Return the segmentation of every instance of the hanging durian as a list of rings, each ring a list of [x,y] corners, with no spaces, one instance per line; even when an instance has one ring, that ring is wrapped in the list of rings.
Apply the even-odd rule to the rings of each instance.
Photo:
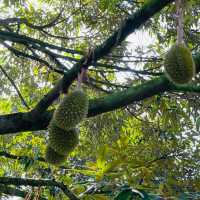
[[[83,76],[79,74],[78,78],[78,82],[77,89],[69,95],[65,97],[57,109],[54,113],[53,117],[48,127],[49,133],[49,143],[47,147],[46,154],[46,159],[49,163],[58,165],[62,163],[67,155],[78,145],[79,139],[79,135],[78,130],[76,127],[86,116],[88,112],[88,104],[89,104],[87,96],[81,89],[81,84]],[[81,73],[83,75],[83,69]]]
[[[165,57],[164,63],[165,69],[166,74],[169,79],[176,84],[184,84],[190,82],[195,73],[195,67],[191,52],[190,51],[184,44],[176,44],[171,47],[171,48],[167,53]]]
[[[79,134],[77,128],[73,128],[69,130],[64,130],[58,127],[54,121],[51,121],[51,122],[48,129],[49,129],[49,145],[53,150],[62,155],[67,155],[78,145],[79,139]]]
[[[65,160],[65,157],[67,156],[61,155],[56,152],[48,145],[46,148],[45,156],[45,160],[49,163],[51,164],[58,165],[62,164]]]
[[[77,89],[70,94],[66,96],[65,96],[63,100],[59,106],[56,110],[53,117],[58,127],[59,127],[65,130],[68,130],[74,127],[79,123],[87,116],[88,108],[88,100],[87,96],[81,89]]]
[[[183,2],[180,0],[176,0],[178,25],[177,26],[177,43],[170,48],[165,57],[164,62],[165,71],[168,78],[170,80],[176,84],[185,84],[191,81],[193,77],[195,74],[195,65],[190,51],[184,43],[183,38]]]

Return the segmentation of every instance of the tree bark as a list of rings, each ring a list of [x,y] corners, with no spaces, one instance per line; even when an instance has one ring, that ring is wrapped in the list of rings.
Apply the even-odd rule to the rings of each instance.
[[[108,54],[113,48],[121,43],[128,35],[132,33],[138,28],[142,25],[150,18],[157,13],[163,8],[175,0],[152,0],[146,4],[134,14],[132,15],[123,22],[120,28],[116,31],[102,44],[93,50],[92,53],[84,57],[69,70],[57,84],[54,88],[50,90],[31,112],[23,113],[17,113],[0,116],[0,134],[14,133],[22,131],[32,131],[46,129],[47,126],[52,116],[53,111],[46,111],[47,109],[60,94],[61,91],[66,91],[71,84],[77,76],[78,73],[82,67],[87,67],[92,64],[93,64],[99,59]],[[129,89],[119,92],[114,92],[113,94],[97,99],[91,100],[89,110],[88,117],[107,112],[126,106],[136,101],[139,101],[152,96],[156,94],[162,93],[171,89],[171,85],[165,77],[161,76],[160,78],[147,82],[138,86],[130,87]],[[21,36],[15,33],[5,33],[5,31],[0,31],[0,38],[2,39],[24,44],[28,42],[29,43],[33,44],[37,43],[39,46],[43,47],[55,48],[55,45],[48,44],[35,39],[29,38],[25,36]],[[59,49],[62,51],[66,51],[66,49]]]
[[[2,193],[6,194],[10,196],[16,196],[24,198],[27,196],[28,192],[17,189],[13,187],[11,187],[4,185],[0,184],[0,193]],[[46,198],[40,197],[39,196],[38,200],[47,200]],[[35,195],[33,194],[31,194],[31,200],[34,200]]]
[[[17,186],[21,185],[28,186],[33,186],[37,187],[46,186],[54,186],[60,188],[64,193],[64,194],[68,196],[70,200],[79,200],[79,198],[74,195],[63,183],[59,183],[53,180],[38,180],[32,179],[16,178],[4,177],[0,177],[0,184],[9,185],[13,185]]]

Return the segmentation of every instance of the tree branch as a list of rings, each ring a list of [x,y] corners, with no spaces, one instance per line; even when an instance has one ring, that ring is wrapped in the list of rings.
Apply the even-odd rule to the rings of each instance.
[[[1,184],[0,185],[0,193],[2,193],[12,196],[16,196],[20,197],[25,198],[29,192],[24,191],[11,187]],[[39,196],[38,200],[46,200],[46,198],[40,197]],[[33,194],[31,194],[31,199],[34,199],[35,195]]]
[[[90,100],[88,117],[90,117],[117,109],[121,108],[128,105],[142,100],[149,97],[169,91],[188,92],[195,92],[200,93],[200,87],[191,84],[187,85],[179,86],[173,84],[169,82],[167,78],[164,75],[152,80],[151,80],[139,85],[131,87],[122,91],[118,91],[100,98]],[[40,115],[36,117],[31,112],[27,112],[23,113],[21,112],[12,114],[2,115],[0,117],[0,133],[1,135],[9,133],[14,133],[22,131],[33,131],[46,129],[51,118],[53,113],[53,109],[49,111],[46,111]],[[200,70],[200,54],[196,54],[198,55],[193,56],[196,66],[196,71],[199,72]],[[53,91],[52,93],[52,99],[53,97]]]
[[[47,47],[51,49],[62,51],[68,53],[74,54],[78,54],[83,55],[84,53],[85,52],[69,49],[59,46],[47,43],[40,40],[31,38],[27,36],[18,34],[13,32],[11,32],[0,30],[0,36],[1,40],[14,42],[22,44],[28,46],[34,45],[38,45],[44,49]]]
[[[171,85],[165,76],[160,77],[155,79],[144,83],[140,85],[134,86],[122,91],[118,91],[100,98],[90,100],[88,118],[96,115],[114,110],[128,105],[134,102],[139,101],[157,94],[159,94],[170,90]],[[31,112],[21,113],[17,113],[0,116],[0,134],[15,133],[21,131],[28,131],[26,130],[32,131],[37,130],[46,129],[51,118],[53,113],[53,110],[47,111],[40,115],[36,118]]]
[[[78,62],[81,60],[76,58],[75,58],[58,54],[55,53],[47,49],[42,48],[36,45],[35,47],[35,44],[32,48],[36,49],[43,52],[43,53],[47,53],[45,54],[50,57],[50,58],[59,68],[59,69],[52,66],[47,61],[40,58],[39,56],[33,55],[28,54],[18,50],[12,47],[6,43],[4,42],[1,43],[16,56],[19,56],[24,58],[31,59],[35,61],[37,61],[45,65],[50,69],[58,73],[63,74],[64,74],[64,70],[65,70],[68,68],[59,62],[57,58],[62,58],[60,59],[66,60],[72,62]],[[120,67],[116,65],[112,65],[108,63],[109,64],[97,62],[95,65],[97,67],[101,67],[105,68],[110,69],[121,71],[130,72],[137,74],[149,75],[154,76],[158,76],[163,74],[159,72],[151,72],[147,70],[140,71],[132,69],[128,67],[124,68],[125,67]],[[60,69],[61,67],[63,70]]]
[[[0,156],[5,156],[3,157],[17,160],[22,160],[27,159],[32,160],[30,159],[34,160],[34,159],[27,156],[18,156],[8,153],[4,151],[0,151]],[[45,159],[41,157],[39,157],[38,156],[37,161],[45,162]]]
[[[31,23],[29,23],[27,19],[23,18],[12,18],[0,19],[0,24],[3,25],[9,25],[14,23],[19,24],[25,24],[31,28],[35,29],[40,30],[47,28],[50,28],[56,24],[62,13],[62,10],[58,15],[47,24],[43,25],[35,25]]]
[[[20,91],[13,80],[12,79],[7,73],[1,65],[0,64],[0,69],[10,82],[16,91],[24,106],[29,110],[30,110],[30,108],[23,97]]]
[[[46,129],[47,126],[52,116],[53,111],[45,111],[59,95],[61,91],[66,91],[76,77],[81,67],[86,67],[90,65],[95,63],[99,58],[101,58],[109,53],[113,47],[120,44],[130,33],[134,32],[137,28],[143,24],[151,17],[158,12],[164,7],[174,0],[154,0],[144,6],[126,20],[124,21],[123,25],[108,38],[103,44],[99,46],[89,55],[83,58],[71,68],[49,93],[36,105],[35,109],[30,112],[24,113],[18,113],[0,116],[0,134],[13,133],[21,131],[32,130],[37,130]],[[116,92],[111,95],[106,96],[99,99],[91,100],[90,103],[89,113],[88,116],[92,116],[117,109],[132,103],[154,95],[169,90],[169,86],[168,81],[165,77],[161,77],[153,80],[138,86],[132,87],[126,90],[120,92]],[[39,41],[35,39],[29,38],[12,33],[0,31],[0,38],[3,37],[12,41],[13,39],[22,43],[37,43],[41,46],[52,48],[56,46],[50,44]],[[55,49],[63,50],[63,48],[60,49],[56,47]]]
[[[4,42],[2,44],[12,52],[15,56],[20,57],[18,56],[25,58],[33,60],[41,63],[45,65],[51,70],[56,72],[60,74],[63,74],[63,70],[56,68],[55,68],[51,65],[45,60],[41,59],[39,56],[35,55],[31,55],[18,50],[12,47]]]
[[[35,159],[31,157],[29,157],[25,155],[17,155],[11,154],[5,151],[0,151],[0,157],[2,157],[15,160],[24,160],[37,161],[41,162],[46,163],[46,160],[42,157],[38,157]],[[63,165],[58,167],[61,169],[68,170],[72,170],[72,167],[67,166],[69,167],[67,167]],[[80,167],[79,166],[75,167],[73,165],[73,169],[80,169]],[[88,168],[81,166],[81,169],[86,168],[84,169],[88,169]]]
[[[122,23],[121,27],[116,31],[102,44],[94,49],[91,54],[84,57],[69,70],[64,76],[48,94],[37,104],[32,113],[35,116],[39,115],[45,111],[53,102],[53,101],[59,97],[61,91],[66,92],[68,88],[75,79],[76,78],[78,73],[82,67],[87,67],[92,64],[96,63],[97,60],[107,55],[112,49],[114,47],[120,44],[128,35],[132,33],[143,24],[150,18],[171,2],[175,1],[173,0],[154,0],[144,6],[140,9],[133,15],[132,15]],[[0,36],[1,38],[1,34],[0,32]]]
[[[31,186],[35,187],[48,186],[54,186],[60,188],[66,196],[68,196],[70,200],[79,200],[79,198],[73,193],[62,183],[57,182],[53,180],[40,180],[30,179],[18,178],[4,177],[0,177],[0,184],[9,185],[13,185],[20,186],[18,185]]]

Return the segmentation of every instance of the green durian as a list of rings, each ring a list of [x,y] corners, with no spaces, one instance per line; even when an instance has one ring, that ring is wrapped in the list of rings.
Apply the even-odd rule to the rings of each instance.
[[[45,160],[49,163],[51,164],[58,165],[62,164],[65,160],[66,155],[65,157],[65,155],[61,155],[56,152],[48,145],[46,148],[45,156]]]
[[[53,118],[59,128],[66,130],[72,129],[74,127],[79,123],[87,116],[88,110],[88,104],[89,104],[87,96],[83,91],[79,89],[80,90],[76,90],[70,94],[64,97],[63,101],[61,102],[59,106],[54,113],[54,114]]]
[[[55,151],[59,154],[63,155],[67,155],[78,145],[79,139],[79,134],[77,128],[73,128],[67,131],[60,128],[56,126],[56,125],[55,121],[52,121],[49,126],[48,128],[49,130],[49,146]]]
[[[189,49],[183,44],[174,44],[167,53],[164,60],[164,65],[166,74],[169,80],[170,80],[176,84],[184,84],[190,82],[195,73],[195,65],[193,60],[192,55]]]

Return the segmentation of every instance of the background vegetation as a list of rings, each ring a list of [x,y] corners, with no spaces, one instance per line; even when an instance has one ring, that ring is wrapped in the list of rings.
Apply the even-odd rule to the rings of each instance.
[[[175,5],[173,0],[76,0],[72,1],[68,0],[5,0],[0,2],[0,71],[1,75],[0,87],[0,194],[2,199],[10,195],[33,199],[57,199],[108,200],[153,199],[200,199],[200,158],[199,129],[200,125],[199,110],[200,103],[199,99],[200,89],[198,73],[190,85],[175,85],[168,81],[163,72],[163,58],[166,52],[176,41],[176,30]],[[88,69],[88,80],[83,86],[90,99],[90,104],[88,117],[80,126],[80,143],[63,166],[55,167],[45,162],[44,153],[47,141],[47,127],[53,112],[62,98],[64,93],[73,90],[78,72],[82,66]],[[199,30],[200,0],[192,0],[184,2],[184,40],[193,53],[197,74],[200,69],[200,34]],[[136,31],[143,32],[153,38],[153,42],[142,40],[140,45],[135,45],[133,40],[126,40],[127,36]]]

